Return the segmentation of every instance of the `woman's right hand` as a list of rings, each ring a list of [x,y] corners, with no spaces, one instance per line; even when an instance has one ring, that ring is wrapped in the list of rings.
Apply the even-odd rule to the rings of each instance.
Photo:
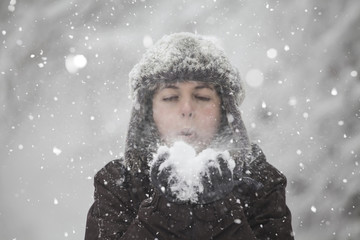
[[[177,171],[176,166],[167,163],[165,168],[160,166],[169,159],[169,153],[166,152],[156,157],[151,167],[150,176],[152,184],[157,191],[162,194],[171,202],[183,203],[190,202],[196,204],[206,204],[221,199],[232,191],[234,186],[233,175],[233,171],[229,165],[227,158],[221,154],[218,154],[215,160],[209,159],[202,172],[195,176],[191,176],[191,181],[184,181],[185,176],[181,176],[181,172]]]

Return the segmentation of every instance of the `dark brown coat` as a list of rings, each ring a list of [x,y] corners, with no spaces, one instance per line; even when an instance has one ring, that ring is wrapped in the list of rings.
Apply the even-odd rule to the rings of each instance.
[[[257,146],[253,145],[252,150],[253,160],[248,166],[246,170],[250,175],[250,179],[241,179],[232,192],[224,198],[215,202],[202,205],[169,203],[160,193],[153,192],[147,171],[134,174],[125,168],[122,160],[113,160],[95,175],[95,200],[88,213],[85,240],[105,239],[196,239],[241,239],[252,240],[256,239],[287,240],[293,239],[291,223],[291,215],[285,201],[286,177],[267,162],[263,153]]]
[[[264,154],[255,144],[251,146],[239,107],[245,96],[243,85],[238,72],[226,56],[224,51],[205,37],[190,33],[176,33],[162,38],[149,49],[130,73],[130,83],[134,102],[126,142],[124,160],[116,160],[111,162],[95,175],[95,200],[88,214],[85,240],[102,239],[243,239],[249,240],[260,239],[272,239],[289,240],[293,239],[290,212],[285,203],[286,178],[266,161]],[[212,84],[221,98],[221,106],[222,116],[218,132],[209,146],[229,151],[239,168],[233,173],[235,186],[231,192],[225,196],[217,194],[215,201],[206,204],[170,203],[163,195],[153,188],[150,182],[147,164],[157,150],[158,145],[162,142],[152,117],[152,96],[162,83],[174,83],[180,81],[198,81]]]

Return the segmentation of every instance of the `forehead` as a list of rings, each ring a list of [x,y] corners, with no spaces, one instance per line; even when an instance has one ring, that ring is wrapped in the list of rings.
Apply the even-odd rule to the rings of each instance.
[[[208,89],[214,91],[214,85],[210,83],[208,83],[197,81],[180,81],[182,82],[168,83],[164,83],[159,86],[158,90],[169,89],[192,89],[196,90],[203,89]]]

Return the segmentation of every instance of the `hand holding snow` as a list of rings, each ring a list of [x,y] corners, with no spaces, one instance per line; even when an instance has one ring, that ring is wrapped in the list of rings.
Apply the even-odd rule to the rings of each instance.
[[[163,146],[159,148],[153,159],[155,159],[150,163],[152,183],[155,187],[162,191],[169,200],[184,202],[189,201],[193,203],[209,201],[209,198],[216,199],[218,195],[223,193],[224,184],[230,186],[232,182],[232,176],[235,163],[228,151],[216,151],[213,149],[205,149],[197,155],[194,148],[183,141],[173,143],[175,144],[171,147]]]

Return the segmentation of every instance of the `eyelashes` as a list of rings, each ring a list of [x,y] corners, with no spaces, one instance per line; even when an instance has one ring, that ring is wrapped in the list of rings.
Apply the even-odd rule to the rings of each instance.
[[[200,96],[195,96],[196,99],[203,101],[210,101],[211,99],[212,98]]]
[[[169,97],[165,97],[161,99],[165,102],[174,102],[179,100],[179,96],[171,96]],[[211,98],[209,97],[201,96],[198,95],[194,96],[196,100],[207,102],[211,100]]]
[[[172,96],[170,97],[166,97],[162,99],[162,100],[166,102],[177,101],[179,97],[177,96]]]

